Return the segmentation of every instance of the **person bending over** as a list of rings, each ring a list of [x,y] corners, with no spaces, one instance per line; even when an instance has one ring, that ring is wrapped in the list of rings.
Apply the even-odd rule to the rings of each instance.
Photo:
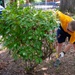
[[[62,13],[63,12],[58,11],[57,10],[56,15],[60,22],[60,25],[57,30],[57,46],[58,44],[57,49],[57,58],[54,64],[54,66],[58,66],[60,63],[60,58],[63,57],[64,57],[65,53],[71,48],[69,47],[73,46],[75,51],[75,20],[71,17]],[[68,36],[69,44],[65,46],[67,47],[62,51],[61,50],[62,46],[65,41]]]

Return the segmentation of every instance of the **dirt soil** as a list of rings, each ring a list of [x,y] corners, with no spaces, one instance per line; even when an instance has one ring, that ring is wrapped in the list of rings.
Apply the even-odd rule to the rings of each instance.
[[[54,67],[53,65],[53,61],[49,59],[47,59],[40,64],[38,66],[36,69],[36,73],[35,71],[34,75],[75,75],[75,51],[72,47],[70,50],[71,51],[69,51],[66,53],[64,58],[61,58],[61,65],[58,67]],[[23,60],[19,60],[15,61],[14,60],[11,55],[10,55],[8,50],[0,50],[0,75],[32,75],[30,74],[26,74],[24,66],[25,66],[22,61]]]

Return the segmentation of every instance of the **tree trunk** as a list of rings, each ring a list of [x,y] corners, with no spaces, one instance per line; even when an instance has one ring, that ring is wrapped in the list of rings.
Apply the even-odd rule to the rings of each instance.
[[[66,11],[70,12],[75,13],[75,0],[60,0],[60,10],[64,12]]]
[[[26,4],[29,4],[29,0],[26,0]]]

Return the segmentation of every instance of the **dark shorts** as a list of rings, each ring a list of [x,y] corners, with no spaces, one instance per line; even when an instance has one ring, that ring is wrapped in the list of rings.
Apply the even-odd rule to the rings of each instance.
[[[57,31],[57,39],[58,43],[62,43],[65,42],[67,36],[69,41],[71,35],[64,31],[60,25]]]

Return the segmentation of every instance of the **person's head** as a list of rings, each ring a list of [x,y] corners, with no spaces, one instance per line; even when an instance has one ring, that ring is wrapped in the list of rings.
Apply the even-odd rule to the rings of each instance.
[[[75,21],[71,21],[68,26],[67,29],[68,30],[71,32],[74,32],[75,30]]]

